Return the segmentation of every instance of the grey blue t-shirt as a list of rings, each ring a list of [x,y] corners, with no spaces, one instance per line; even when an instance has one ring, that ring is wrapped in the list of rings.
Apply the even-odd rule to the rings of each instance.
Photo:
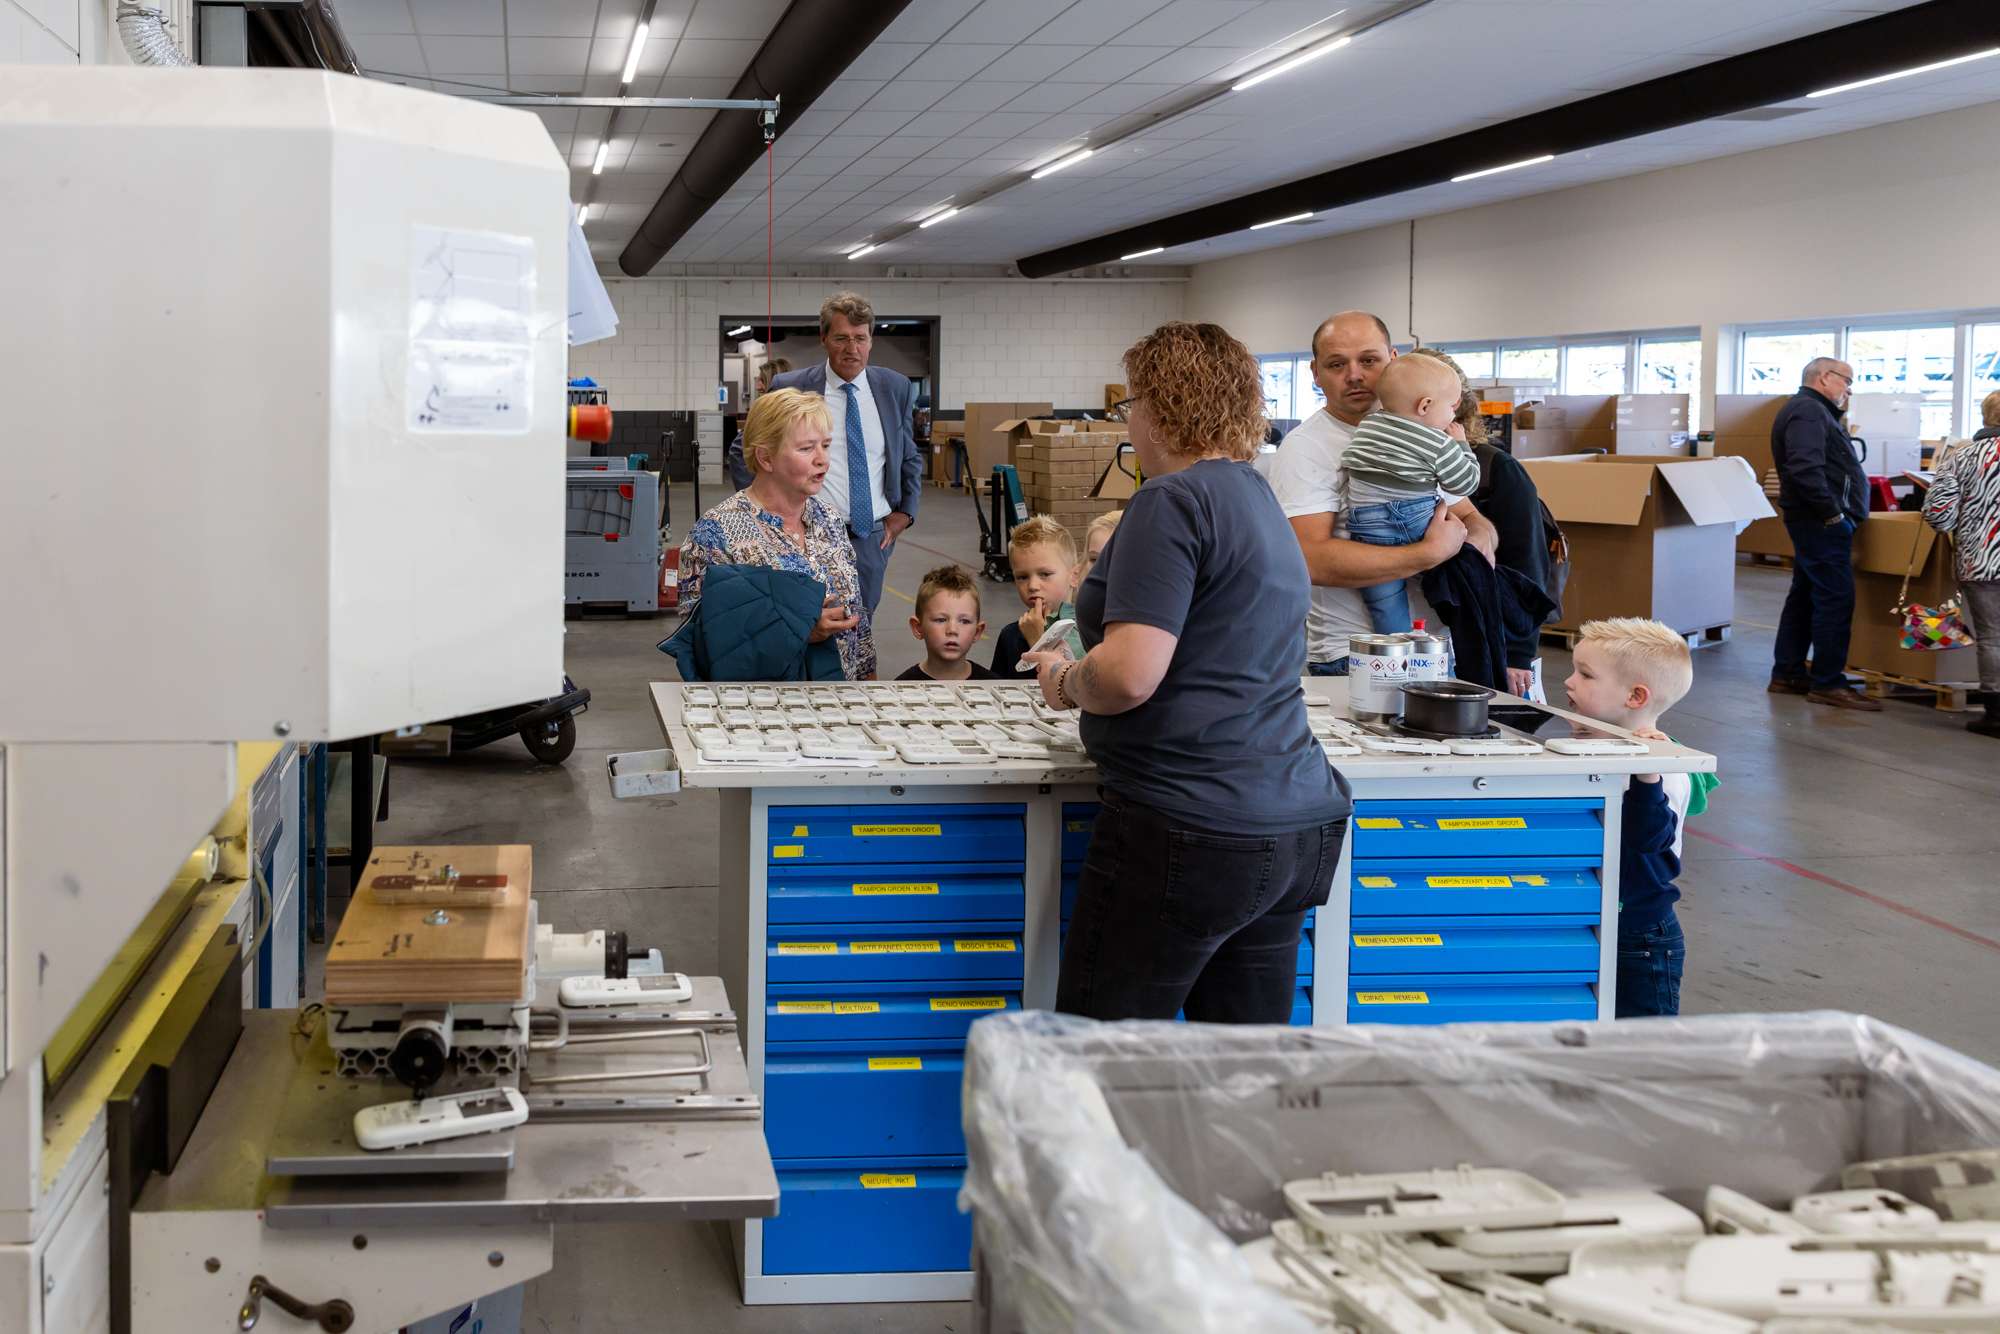
[[[1107,624],[1129,622],[1158,627],[1179,640],[1166,674],[1149,701],[1121,715],[1081,717],[1082,737],[1107,790],[1186,822],[1228,832],[1271,834],[1321,824],[1349,814],[1350,800],[1309,728],[1300,680],[1306,661],[1303,631],[1311,587],[1302,552],[1269,485],[1248,463],[1209,459],[1144,483],[1076,598],[1079,628],[1088,647],[1101,643]]]

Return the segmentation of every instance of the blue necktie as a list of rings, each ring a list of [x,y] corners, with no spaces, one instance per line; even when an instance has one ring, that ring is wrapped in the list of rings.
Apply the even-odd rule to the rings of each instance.
[[[867,537],[873,530],[872,488],[858,397],[858,380],[847,384],[844,431],[848,466],[849,504],[848,527],[855,538]]]

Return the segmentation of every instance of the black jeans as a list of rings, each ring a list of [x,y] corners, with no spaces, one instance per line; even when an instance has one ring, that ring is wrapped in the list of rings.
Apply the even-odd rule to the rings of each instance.
[[[1058,986],[1056,1010],[1098,1019],[1171,1019],[1183,1008],[1189,1021],[1285,1024],[1291,1015],[1304,913],[1327,902],[1345,836],[1346,818],[1273,836],[1241,836],[1179,823],[1163,813],[1107,793],[1102,799],[1081,877]]]
[[[1648,929],[1618,935],[1615,1018],[1678,1016],[1686,950],[1683,932],[1676,915],[1670,912],[1666,918]]]
[[[1831,528],[1809,519],[1785,518],[1785,525],[1796,549],[1791,586],[1781,614],[1775,640],[1773,680],[1790,681],[1807,680],[1806,654],[1811,648],[1812,666],[1809,684],[1815,689],[1838,689],[1846,687],[1846,666],[1856,594],[1852,567],[1853,525],[1845,520]]]

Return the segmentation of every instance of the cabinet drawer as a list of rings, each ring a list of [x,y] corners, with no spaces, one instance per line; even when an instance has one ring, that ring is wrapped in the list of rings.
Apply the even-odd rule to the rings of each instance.
[[[925,934],[907,931],[824,929],[807,925],[772,929],[767,946],[767,981],[771,983],[864,983],[874,981],[972,981],[1011,982],[1017,990],[1024,973],[1020,932],[974,926]]]
[[[1524,1022],[1596,1019],[1598,1007],[1594,989],[1588,982],[1535,982],[1443,976],[1404,977],[1352,987],[1348,993],[1347,1019],[1356,1024],[1430,1024],[1460,1022]]]
[[[1313,1021],[1313,1008],[1310,988],[1302,987],[1295,991],[1293,1011],[1289,1022],[1293,1026],[1310,1026]]]
[[[1350,900],[1353,917],[1438,915],[1447,916],[1562,914],[1598,914],[1602,905],[1600,879],[1596,863],[1475,859],[1453,862],[1437,860],[1376,860],[1355,862]]]
[[[1301,982],[1309,982],[1313,976],[1315,943],[1312,930],[1308,929],[1302,933],[1298,959],[1298,970],[1297,975]]]
[[[769,987],[766,1011],[766,1032],[769,1042],[839,1042],[930,1039],[962,1042],[972,1023],[985,1015],[1022,1008],[1019,991],[943,992],[938,990],[906,992],[816,990],[808,986]]]
[[[962,1271],[971,1266],[971,1218],[956,1208],[963,1170],[873,1164],[849,1170],[779,1171],[779,1216],[762,1224],[764,1273],[770,1274]]]
[[[1550,800],[1509,801],[1357,802],[1353,822],[1354,858],[1367,859],[1602,856],[1603,840],[1602,802]]]
[[[790,1044],[771,1044],[766,1048],[763,1129],[773,1158],[839,1158],[961,1155],[965,1152],[959,1102],[965,1064],[958,1044],[930,1049],[887,1051],[853,1048],[797,1050]]]
[[[879,866],[960,863],[1001,863],[1019,867],[1025,856],[1024,807],[1017,805],[962,805],[772,807],[768,819],[768,852],[772,866],[847,865]]]
[[[1350,936],[1350,975],[1424,972],[1451,973],[1596,972],[1600,956],[1598,934],[1592,925],[1574,919],[1372,919],[1355,921]]]
[[[900,870],[892,876],[869,868],[809,868],[788,864],[774,864],[768,873],[767,916],[771,923],[835,922],[842,923],[993,920],[1021,922],[1024,912],[1023,880],[1019,868],[945,865]]]
[[[1099,807],[1094,803],[1066,803],[1062,809],[1061,861],[1065,868],[1079,867],[1085,858]]]

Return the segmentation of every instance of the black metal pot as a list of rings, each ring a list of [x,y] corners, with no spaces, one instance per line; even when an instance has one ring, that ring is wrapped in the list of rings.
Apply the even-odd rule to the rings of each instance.
[[[1493,692],[1486,688],[1459,681],[1426,681],[1407,683],[1402,687],[1404,725],[1419,731],[1447,736],[1477,736],[1485,733],[1489,727],[1488,711]]]

